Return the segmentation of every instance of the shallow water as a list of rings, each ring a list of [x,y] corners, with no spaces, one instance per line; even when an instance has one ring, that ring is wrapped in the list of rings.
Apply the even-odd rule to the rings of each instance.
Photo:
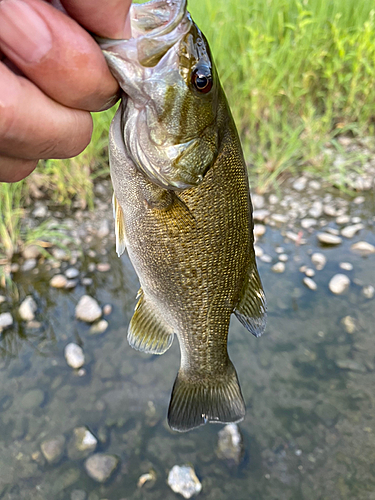
[[[259,268],[268,300],[268,326],[263,337],[255,340],[233,317],[229,338],[229,351],[238,373],[247,407],[246,419],[239,425],[244,441],[245,456],[239,466],[228,464],[216,455],[219,425],[208,425],[186,434],[170,432],[165,419],[170,393],[179,364],[178,341],[161,357],[145,355],[131,349],[126,342],[127,326],[134,308],[138,282],[127,257],[117,258],[111,241],[108,245],[110,273],[92,273],[95,282],[89,287],[78,286],[70,291],[51,289],[48,284],[51,273],[39,268],[39,274],[15,274],[21,297],[32,294],[39,306],[36,316],[42,327],[32,330],[19,322],[1,338],[0,385],[0,499],[70,500],[73,490],[85,490],[88,500],[153,499],[177,499],[166,483],[168,471],[176,464],[192,464],[202,484],[201,499],[308,500],[375,499],[375,299],[367,299],[362,292],[363,285],[375,284],[375,254],[364,259],[349,250],[353,242],[363,240],[375,244],[373,205],[366,204],[360,213],[367,226],[358,235],[335,248],[318,248],[327,257],[327,266],[314,276],[318,289],[314,292],[304,286],[299,268],[303,263],[312,268],[310,255],[318,246],[315,233],[305,235],[306,245],[297,246],[282,236],[283,230],[269,227],[258,243],[277,262],[276,247],[282,246],[289,258],[284,274],[272,273],[270,264],[259,261]],[[101,486],[88,477],[83,466],[84,459],[71,455],[73,428],[86,425],[99,440],[97,450],[119,456],[121,465],[107,484]],[[108,331],[100,335],[89,334],[89,326],[75,319],[74,312],[79,298],[87,292],[101,304],[113,305]],[[66,439],[64,456],[57,465],[47,465],[40,452],[40,443],[61,433]],[[63,353],[68,342],[81,344],[86,355],[85,374],[80,376],[66,364]],[[345,294],[336,297],[327,289],[330,278],[338,272],[349,275],[352,283]],[[138,477],[152,469],[156,472],[156,481],[137,488]],[[355,319],[356,331],[348,334],[340,320],[349,315]],[[88,263],[96,258],[87,257],[75,265],[81,273],[89,275]],[[342,271],[338,266],[341,261],[352,262],[354,271]],[[9,310],[9,302],[0,306],[0,312]]]

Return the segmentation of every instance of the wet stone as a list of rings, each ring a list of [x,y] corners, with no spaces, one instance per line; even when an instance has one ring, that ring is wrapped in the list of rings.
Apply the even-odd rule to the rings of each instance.
[[[321,270],[325,267],[327,259],[326,258],[323,253],[313,253],[311,257],[312,262],[315,266],[317,270]]]
[[[95,321],[101,317],[102,311],[96,300],[88,295],[84,295],[79,301],[76,307],[75,314],[77,319],[87,322],[91,323]]]
[[[284,262],[280,262],[280,261],[278,262],[271,267],[272,271],[276,273],[283,273],[285,270],[285,266]]]
[[[341,322],[345,329],[347,333],[352,334],[356,331],[356,327],[355,320],[354,318],[348,315],[349,316],[345,316],[341,321]]]
[[[339,413],[338,409],[329,403],[321,402],[322,403],[318,403],[315,409],[315,413],[323,422],[327,427],[330,427],[334,425],[338,419]]]
[[[254,221],[264,222],[267,217],[269,217],[270,213],[268,210],[264,209],[259,209],[261,210],[254,210],[253,213],[253,217]]]
[[[21,399],[21,407],[25,410],[31,410],[40,406],[43,402],[45,397],[44,392],[40,389],[33,389],[25,393]]]
[[[35,313],[37,309],[37,305],[35,301],[32,296],[27,296],[22,303],[19,308],[19,314],[22,320],[27,321],[32,321],[35,317]]]
[[[308,277],[306,277],[303,279],[303,283],[311,290],[315,291],[317,289],[317,285],[315,281]]]
[[[94,435],[90,431],[87,427],[78,427],[73,430],[73,439],[69,446],[68,454],[70,459],[75,460],[87,457],[91,453],[96,449],[98,441]]]
[[[108,323],[105,319],[101,320],[97,323],[93,324],[90,328],[89,333],[94,335],[103,333],[107,330],[108,326]]]
[[[264,254],[260,256],[260,260],[263,262],[267,263],[271,263],[272,262],[272,258],[271,256],[267,254]]]
[[[326,245],[338,245],[342,243],[342,238],[338,236],[332,234],[326,233],[319,233],[318,232],[317,237],[320,243],[322,243]]]
[[[108,272],[111,268],[110,264],[105,262],[101,263],[98,263],[96,267],[99,272]]]
[[[55,275],[50,281],[50,286],[56,288],[65,288],[66,285],[68,280],[67,279],[64,275],[58,274],[59,275]]]
[[[237,424],[227,424],[223,429],[219,431],[218,436],[218,444],[217,453],[218,457],[232,463],[238,465],[241,461],[243,454],[243,440]]]
[[[201,490],[202,486],[196,475],[194,470],[189,466],[181,466],[175,465],[170,471],[168,477],[168,484],[175,493],[178,493],[187,499],[191,498],[194,495],[198,494]]]
[[[65,289],[71,289],[75,288],[78,284],[78,280],[74,279],[70,280],[67,280],[67,282],[65,286]]]
[[[341,230],[341,235],[347,238],[353,238],[357,232],[364,228],[364,226],[362,223],[358,223],[360,224],[357,224],[349,226],[346,227]]]
[[[265,202],[264,196],[256,194],[252,194],[251,197],[253,208],[256,210],[264,208]]]
[[[287,262],[289,258],[288,255],[283,253],[284,254],[280,254],[279,257],[279,261],[283,262]]]
[[[25,247],[22,253],[23,257],[26,259],[37,259],[40,257],[41,253],[41,248],[37,245],[29,245]]]
[[[332,277],[329,283],[329,288],[331,292],[338,295],[344,293],[348,288],[350,284],[350,280],[346,275],[342,274],[336,274],[336,275]]]
[[[365,285],[362,290],[362,294],[368,299],[372,299],[374,296],[375,292],[375,288],[371,285]]]
[[[254,227],[254,234],[256,238],[259,238],[264,235],[266,231],[266,227],[262,224],[255,224]]]
[[[323,205],[321,201],[315,201],[309,211],[309,215],[313,216],[312,217],[317,219],[318,218],[322,215],[323,209]]]
[[[52,254],[55,259],[59,261],[67,260],[69,259],[69,255],[68,252],[60,248],[55,248],[52,250]]]
[[[108,221],[106,219],[102,221],[99,228],[97,232],[97,236],[99,239],[103,239],[107,237],[109,234],[110,230]]]
[[[347,262],[340,262],[339,265],[340,268],[344,270],[349,271],[353,270],[353,265],[351,263]]]
[[[302,228],[307,229],[308,229],[316,225],[317,223],[316,219],[310,218],[306,218],[301,220],[301,224]]]
[[[116,469],[119,462],[119,459],[115,456],[102,453],[98,453],[91,456],[85,461],[84,466],[87,473],[91,478],[100,483],[103,483],[109,479]]]
[[[44,205],[39,205],[33,210],[32,215],[37,218],[43,218],[47,216],[48,212],[47,207]]]
[[[292,185],[293,189],[299,192],[305,190],[307,182],[307,178],[302,176],[294,181]]]
[[[36,267],[37,263],[37,260],[33,258],[29,259],[28,259],[22,264],[21,269],[24,272],[28,272],[32,270]]]
[[[78,345],[74,343],[70,343],[65,347],[64,352],[64,354],[66,361],[68,365],[75,369],[81,368],[84,364],[85,360],[84,354],[82,348]]]
[[[351,250],[356,253],[360,254],[362,256],[367,256],[371,254],[375,253],[375,246],[369,243],[364,241],[361,241],[351,245]]]
[[[92,278],[84,277],[86,278],[82,278],[81,282],[83,286],[90,286],[94,283],[93,282]]]
[[[65,440],[64,436],[60,435],[52,439],[46,440],[41,443],[41,450],[46,460],[51,464],[55,464],[59,462],[63,455],[64,451],[65,444]]]
[[[105,306],[104,304],[103,311],[103,315],[106,316],[110,315],[112,311],[112,305],[108,304],[106,304]]]
[[[70,280],[77,278],[79,276],[79,272],[78,269],[71,267],[73,268],[68,268],[65,272],[65,276]]]
[[[87,499],[87,495],[85,491],[76,489],[72,491],[70,496],[70,500],[85,500]]]
[[[336,364],[340,369],[358,372],[361,373],[366,373],[367,371],[366,367],[360,363],[359,363],[354,360],[350,359],[344,359],[342,360],[336,360]]]
[[[264,252],[262,248],[260,246],[256,245],[254,245],[254,248],[255,256],[259,258],[263,256]]]
[[[10,327],[13,323],[13,318],[11,314],[12,313],[6,312],[0,314],[0,332],[6,328]]]
[[[340,225],[344,224],[348,224],[350,221],[350,217],[347,215],[341,215],[336,218],[336,223]]]
[[[306,268],[304,272],[306,276],[311,278],[311,277],[315,276],[315,271],[311,268]]]
[[[283,214],[279,214],[275,213],[276,214],[272,214],[271,217],[273,221],[279,224],[286,224],[288,221],[288,216],[287,216]]]

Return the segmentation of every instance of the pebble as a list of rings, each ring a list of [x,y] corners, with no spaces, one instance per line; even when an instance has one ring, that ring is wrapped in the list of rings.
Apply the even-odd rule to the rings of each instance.
[[[367,370],[365,366],[351,359],[347,359],[343,360],[336,360],[336,365],[341,369],[343,369],[363,373],[367,372]]]
[[[285,252],[285,248],[281,246],[279,246],[275,248],[276,253],[281,254]]]
[[[53,276],[51,280],[50,281],[50,286],[56,288],[65,288],[66,285],[68,280],[67,280],[66,276],[65,276],[61,274],[56,274],[58,275]]]
[[[11,326],[13,323],[13,318],[11,314],[12,313],[6,312],[0,314],[0,332],[6,328]]]
[[[108,219],[107,221],[106,219],[102,221],[99,228],[97,232],[97,236],[99,239],[103,239],[108,236],[110,231],[109,226]]]
[[[267,254],[263,254],[260,258],[261,261],[266,263],[270,263],[272,262],[272,258],[271,256]]]
[[[168,484],[175,493],[181,494],[184,498],[188,499],[197,494],[201,491],[202,487],[200,482],[197,477],[193,468],[189,466],[181,466],[175,465],[170,471],[168,477]]]
[[[307,182],[307,178],[302,176],[294,181],[292,185],[293,189],[299,192],[305,190]]]
[[[311,268],[307,268],[307,266],[304,272],[306,276],[311,278],[311,277],[315,276],[315,271]]]
[[[264,196],[256,194],[253,194],[251,197],[253,208],[257,210],[263,208],[265,204],[265,201]]]
[[[279,200],[277,196],[274,194],[270,194],[269,198],[268,199],[269,203],[272,205],[273,205],[277,204]]]
[[[372,299],[374,296],[375,292],[375,288],[371,285],[365,285],[362,290],[362,294],[368,299]]]
[[[37,305],[35,301],[32,296],[27,296],[21,304],[19,308],[19,314],[22,320],[27,321],[32,321],[35,317],[35,313],[37,309]]]
[[[86,500],[87,496],[85,491],[76,489],[72,491],[70,496],[70,500]]]
[[[243,455],[243,441],[238,425],[233,423],[227,425],[219,431],[218,436],[218,443],[217,454],[219,458],[223,459],[236,464],[237,465],[240,463]]]
[[[279,261],[283,262],[287,262],[289,258],[287,254],[282,253],[282,254],[279,255]]]
[[[336,223],[340,225],[344,224],[348,224],[350,221],[350,217],[347,215],[341,215],[336,218]]]
[[[327,233],[317,233],[317,237],[320,243],[322,243],[326,245],[338,245],[342,243],[342,238],[338,236]]]
[[[266,227],[262,224],[255,224],[254,227],[254,233],[255,237],[259,238],[260,237],[264,235],[266,231]]]
[[[78,280],[74,279],[70,280],[67,280],[67,282],[65,286],[66,289],[70,289],[75,288],[78,284]]]
[[[342,274],[336,274],[336,275],[332,277],[329,283],[329,288],[331,292],[338,295],[344,293],[348,288],[350,284],[350,280],[346,275]]]
[[[44,205],[40,205],[33,210],[32,215],[37,218],[43,218],[47,216],[48,212],[47,207]]]
[[[347,262],[340,262],[339,265],[340,268],[344,270],[349,271],[353,270],[353,265],[351,263]]]
[[[358,223],[360,224],[350,225],[352,226],[347,226],[341,230],[341,235],[347,238],[353,238],[356,233],[365,227],[362,223]]]
[[[309,187],[312,189],[316,190],[320,190],[321,189],[321,185],[318,181],[314,180],[311,180],[309,183]]]
[[[97,323],[94,323],[91,327],[89,331],[90,334],[99,334],[103,333],[107,330],[108,326],[108,323],[105,319],[101,320]]]
[[[96,264],[92,262],[90,262],[88,266],[88,271],[90,272],[94,272],[96,269]]]
[[[298,233],[298,234],[291,231],[287,231],[285,235],[288,238],[294,242],[299,245],[303,245],[306,244],[306,240],[305,239],[301,237],[300,233]],[[302,235],[302,230],[301,233]]]
[[[354,224],[358,224],[360,223],[362,219],[360,217],[356,216],[354,216],[353,218],[352,216],[351,222]]]
[[[310,218],[305,218],[301,220],[301,224],[302,228],[307,229],[308,229],[316,225],[317,223],[316,219]]]
[[[51,464],[55,464],[60,461],[63,455],[64,451],[65,444],[65,440],[64,436],[60,435],[48,440],[43,441],[41,444],[41,450],[43,455],[47,461]]]
[[[358,205],[364,203],[365,199],[363,196],[358,196],[353,199],[353,203]]]
[[[12,273],[17,273],[19,271],[20,267],[18,263],[12,263],[10,268]]]
[[[276,273],[283,273],[285,270],[285,264],[282,262],[280,261],[278,262],[271,267],[272,271]]]
[[[41,254],[41,250],[39,246],[37,245],[29,245],[25,247],[22,253],[22,254],[25,259],[37,259],[39,258]]]
[[[103,263],[98,263],[96,267],[96,269],[100,272],[108,272],[111,268],[110,264],[105,262]]]
[[[323,205],[321,201],[315,201],[309,211],[309,215],[316,219],[320,217],[322,215],[323,209]]]
[[[100,483],[103,483],[109,479],[117,467],[119,462],[119,458],[113,455],[109,455],[102,453],[97,453],[87,458],[84,464],[87,473],[91,478]]]
[[[68,252],[60,248],[55,248],[52,250],[52,254],[55,259],[59,261],[66,260],[70,259],[69,258],[69,256]]]
[[[22,264],[21,269],[24,272],[28,272],[35,268],[37,264],[37,260],[35,258],[32,258],[25,260],[26,261]]]
[[[71,280],[76,278],[79,276],[79,272],[77,268],[71,267],[72,268],[68,268],[65,272],[65,276],[69,279]]]
[[[362,256],[367,256],[371,254],[375,253],[375,246],[369,243],[364,241],[361,241],[351,245],[351,250],[356,253],[360,254]]]
[[[93,452],[96,449],[98,441],[94,435],[90,431],[87,427],[81,426],[83,427],[78,427],[73,430],[74,437],[73,440],[73,445],[74,449],[80,453],[80,457],[86,456]]]
[[[347,333],[352,334],[355,332],[356,328],[355,319],[349,315],[342,318],[341,322],[343,325]]]
[[[312,254],[311,258],[312,262],[315,266],[317,270],[321,270],[325,267],[327,259],[326,258],[324,254],[320,253],[317,252],[317,253]]]
[[[84,364],[85,360],[84,355],[82,348],[78,345],[74,343],[70,343],[65,347],[64,351],[64,355],[66,359],[68,365],[75,369],[81,368]]]
[[[259,258],[263,256],[263,252],[264,253],[262,248],[257,245],[254,245],[254,248],[255,256]]]
[[[91,286],[93,283],[93,279],[88,277],[84,277],[86,278],[82,278],[81,282],[83,286]]]
[[[278,214],[276,213],[271,215],[272,220],[279,224],[286,224],[288,221],[288,216],[287,216],[283,214]]]
[[[331,205],[325,205],[323,209],[324,214],[330,217],[335,217],[337,214],[335,207],[334,207]]]
[[[317,289],[317,285],[315,281],[308,277],[304,277],[303,279],[303,283],[311,290],[315,291]]]
[[[261,210],[254,210],[253,213],[253,217],[254,221],[264,222],[267,217],[269,217],[270,213],[268,210],[264,209],[259,209]]]
[[[108,304],[106,304],[105,306],[104,304],[103,311],[103,315],[107,316],[111,314],[112,310],[112,305]]]
[[[101,317],[102,311],[100,307],[95,299],[88,295],[82,296],[77,305],[75,310],[75,314],[76,318],[86,322],[92,323]]]

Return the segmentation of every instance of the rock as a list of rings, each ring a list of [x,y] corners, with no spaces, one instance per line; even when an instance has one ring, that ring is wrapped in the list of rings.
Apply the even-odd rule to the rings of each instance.
[[[341,215],[336,218],[336,223],[341,225],[342,224],[346,224],[350,222],[350,217],[347,215]]]
[[[37,218],[43,218],[47,216],[48,212],[47,207],[44,205],[39,205],[33,210],[32,215]]]
[[[288,221],[288,217],[287,215],[274,213],[274,214],[271,215],[272,220],[279,224],[286,224]]]
[[[78,280],[74,279],[72,280],[67,280],[65,287],[65,289],[71,289],[75,288],[78,284]]]
[[[6,301],[6,297],[1,295],[0,296],[0,304],[4,303]]]
[[[341,294],[345,292],[348,288],[350,284],[350,280],[346,275],[342,274],[336,274],[336,275],[332,277],[329,283],[329,288],[332,293],[337,294]]]
[[[105,453],[98,453],[91,456],[85,461],[84,466],[88,475],[93,479],[98,482],[103,483],[109,479],[114,472],[117,467],[119,460],[116,456],[104,454]]]
[[[68,365],[75,369],[81,368],[84,364],[85,360],[83,351],[81,347],[74,343],[70,343],[65,347],[64,354]]]
[[[105,262],[101,263],[98,263],[96,267],[99,272],[108,272],[111,268],[110,264]]]
[[[13,324],[13,318],[11,314],[12,313],[6,312],[0,314],[0,332],[9,327]]]
[[[112,311],[112,305],[108,304],[107,304],[103,307],[103,315],[106,316],[110,315]]]
[[[40,389],[31,389],[22,396],[21,401],[21,407],[25,410],[31,410],[35,408],[40,407],[43,402],[45,398],[45,396],[44,392]]]
[[[313,253],[311,257],[312,262],[315,266],[317,270],[322,270],[325,266],[327,261],[325,256],[321,253]]]
[[[254,221],[263,222],[264,222],[267,217],[269,217],[270,213],[268,210],[264,209],[259,209],[261,210],[254,210],[253,213],[253,217]]]
[[[315,410],[315,414],[322,420],[327,427],[329,427],[333,426],[336,422],[338,418],[339,414],[339,412],[337,408],[329,403],[321,402],[319,402],[316,406]]]
[[[361,218],[357,216],[353,216],[355,217],[352,217],[351,221],[353,224],[357,224],[361,223]]]
[[[37,259],[39,258],[41,254],[41,250],[40,246],[36,245],[29,245],[25,247],[22,253],[23,257],[26,259]]]
[[[255,256],[259,258],[263,256],[264,253],[262,248],[257,245],[254,245],[254,248]]]
[[[35,317],[35,313],[37,309],[37,305],[35,301],[32,296],[27,296],[22,303],[19,308],[19,314],[22,320],[27,321],[32,321]]]
[[[28,259],[22,264],[21,269],[24,272],[28,272],[35,268],[37,264],[37,260],[34,258],[30,258],[32,259]]]
[[[68,252],[63,249],[59,248],[55,248],[52,250],[52,254],[55,259],[59,261],[69,260],[70,257],[69,256]]]
[[[320,190],[321,189],[321,185],[318,181],[314,180],[311,180],[309,183],[309,187],[312,189],[316,190]]]
[[[170,471],[168,477],[168,484],[175,493],[181,494],[184,498],[188,499],[197,494],[202,490],[202,486],[196,475],[194,470],[189,466],[181,466],[175,465]]]
[[[335,217],[337,214],[335,207],[331,205],[325,205],[323,209],[324,214],[330,217]]]
[[[317,237],[320,243],[322,243],[326,245],[338,245],[342,243],[342,238],[338,236],[327,233],[317,233]]]
[[[303,278],[303,283],[311,290],[315,291],[317,288],[317,283],[316,285],[315,281],[308,277],[304,277],[306,278]]]
[[[99,322],[92,325],[89,331],[90,334],[99,334],[103,333],[107,330],[108,326],[108,323],[105,319],[99,321]]]
[[[90,286],[94,283],[93,282],[92,278],[84,277],[86,278],[82,278],[81,282],[83,286]]]
[[[349,315],[342,318],[341,322],[343,325],[347,333],[352,334],[355,332],[356,328],[355,319]]]
[[[305,190],[307,182],[307,178],[302,176],[301,177],[295,180],[292,185],[293,189],[299,192]]]
[[[279,261],[283,262],[287,262],[289,258],[287,254],[282,253],[282,254],[279,255]]]
[[[347,238],[353,238],[356,233],[365,227],[364,224],[360,223],[359,224],[351,225],[352,226],[347,226],[341,230],[341,235]]]
[[[94,452],[97,446],[98,441],[94,435],[90,431],[87,427],[81,426],[83,427],[78,427],[73,430],[73,438],[69,445],[68,455],[71,460],[76,460],[80,459],[85,458],[93,452]]]
[[[286,231],[286,232],[285,236],[298,245],[302,245],[306,244],[306,240],[300,236],[303,234],[302,231],[298,233],[295,233],[291,231]]]
[[[353,199],[353,203],[358,205],[364,203],[365,199],[363,196],[358,196]]]
[[[301,220],[301,224],[302,228],[307,229],[308,229],[316,225],[317,223],[316,219],[310,218],[305,218]]]
[[[56,288],[65,288],[66,285],[68,280],[67,279],[64,275],[60,274],[58,274],[54,276],[53,277],[50,281],[50,286]]]
[[[260,257],[260,259],[261,261],[267,263],[271,263],[272,261],[272,257],[270,255],[264,254]]]
[[[353,265],[351,263],[347,262],[340,262],[339,265],[340,268],[344,270],[349,271],[353,270]]]
[[[65,276],[70,280],[72,280],[78,277],[79,275],[79,271],[75,268],[71,267],[73,268],[68,268],[65,272]]]
[[[262,224],[255,224],[254,227],[254,234],[256,238],[258,238],[264,235],[266,231],[266,227]]]
[[[238,425],[233,423],[225,426],[218,434],[218,443],[217,454],[219,458],[226,460],[237,465],[240,463],[243,455],[243,440],[239,430]]]
[[[103,239],[107,237],[109,234],[110,228],[109,230],[109,225],[108,220],[104,219],[101,223],[99,228],[97,232],[97,236],[99,239]]]
[[[277,196],[274,194],[270,194],[268,199],[269,203],[269,204],[273,205],[277,204],[279,200]]]
[[[265,201],[264,197],[261,195],[256,194],[252,194],[251,197],[253,208],[256,210],[261,209],[264,207]]]
[[[367,299],[371,299],[374,297],[375,289],[372,285],[367,285],[362,288],[362,293]]]
[[[76,489],[72,491],[70,496],[70,500],[86,500],[87,496],[85,491]]]
[[[356,253],[360,254],[362,256],[367,256],[371,254],[375,253],[375,246],[369,243],[364,241],[361,241],[351,245],[351,250]]]
[[[60,435],[52,439],[46,440],[41,443],[41,450],[46,460],[51,464],[55,464],[59,462],[63,455],[64,451],[65,444],[65,440],[64,436]]]
[[[156,474],[154,470],[150,470],[150,472],[143,474],[139,477],[137,484],[137,487],[140,488],[147,483],[151,483],[154,484],[156,480]]]
[[[285,270],[285,265],[284,263],[279,261],[271,267],[272,271],[276,273],[283,273]]]
[[[336,360],[336,365],[341,369],[342,369],[359,372],[360,373],[366,373],[367,371],[366,367],[363,365],[351,359],[346,359],[342,360]]]
[[[315,271],[311,268],[307,268],[307,266],[304,272],[306,276],[311,278],[311,277],[315,276]]]
[[[82,296],[77,305],[75,312],[76,318],[86,322],[92,323],[101,317],[102,313],[101,309],[96,300],[88,295]]]
[[[312,206],[312,207],[309,211],[310,216],[316,219],[320,217],[322,215],[323,209],[323,205],[321,201],[315,201]]]

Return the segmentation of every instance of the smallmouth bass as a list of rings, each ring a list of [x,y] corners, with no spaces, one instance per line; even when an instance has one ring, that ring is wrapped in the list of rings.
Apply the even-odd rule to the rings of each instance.
[[[186,0],[153,0],[149,3],[131,6],[132,39],[126,40],[98,39],[108,64],[123,91],[121,104],[111,124],[109,146],[111,176],[114,190],[114,209],[117,254],[121,255],[126,248],[141,284],[136,307],[128,329],[128,341],[133,348],[149,353],[162,354],[169,348],[176,333],[180,344],[181,365],[174,384],[168,412],[168,421],[171,428],[178,431],[186,431],[209,422],[240,422],[245,416],[245,406],[235,369],[227,354],[227,341],[230,318],[233,312],[249,331],[257,337],[264,331],[266,320],[266,302],[256,265],[253,243],[252,209],[246,168],[238,135],[224,92],[220,84],[207,41],[186,10]]]

